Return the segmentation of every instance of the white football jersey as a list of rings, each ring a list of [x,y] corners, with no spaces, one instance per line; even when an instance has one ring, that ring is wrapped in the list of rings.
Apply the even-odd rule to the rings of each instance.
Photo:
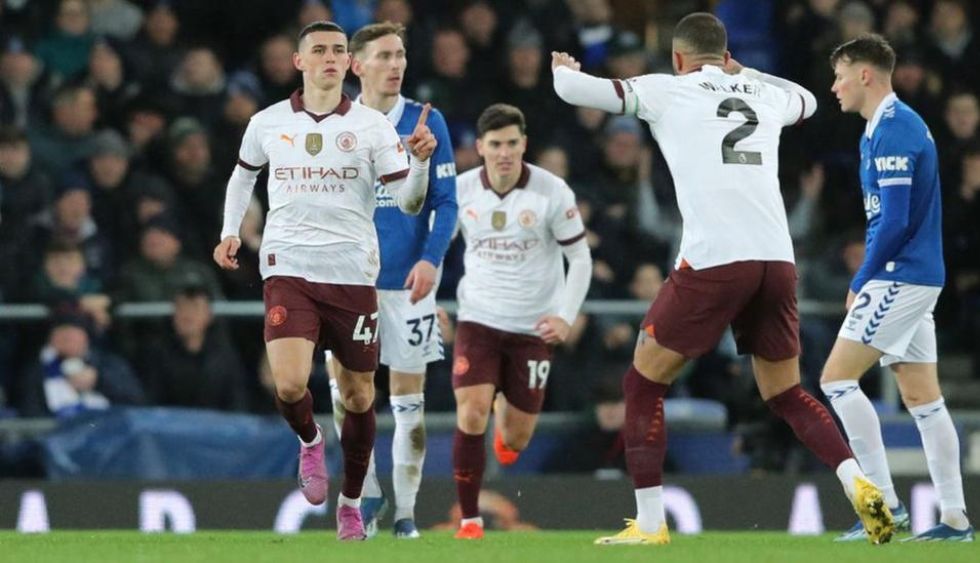
[[[638,105],[624,109],[648,122],[671,170],[683,223],[683,232],[677,264],[687,263],[696,269],[749,260],[795,261],[778,179],[778,146],[782,127],[796,123],[803,117],[803,99],[799,95],[742,75],[728,75],[718,67],[707,65],[699,71],[683,75],[650,74],[624,81],[624,88],[633,88]]]
[[[565,270],[561,246],[574,243],[586,235],[572,191],[562,179],[539,167],[524,163],[517,186],[501,197],[493,190],[483,167],[468,171],[457,178],[460,230],[466,244],[464,260],[465,273],[457,288],[458,320],[475,322],[497,329],[515,333],[534,334],[536,324],[543,315],[557,315],[564,287]]]
[[[395,129],[382,113],[359,104],[354,104],[345,96],[334,112],[321,116],[306,112],[299,91],[288,99],[267,108],[253,116],[243,137],[238,164],[254,171],[268,163],[269,211],[266,220],[260,252],[260,269],[263,279],[272,276],[295,276],[312,282],[357,285],[374,285],[380,266],[377,235],[373,221],[376,179],[384,183],[408,176],[408,158]]]

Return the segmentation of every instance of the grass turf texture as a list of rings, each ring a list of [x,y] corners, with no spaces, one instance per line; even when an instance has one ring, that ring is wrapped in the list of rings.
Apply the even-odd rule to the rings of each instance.
[[[556,563],[638,561],[709,563],[714,561],[762,563],[766,562],[821,563],[829,562],[948,563],[963,561],[980,561],[980,544],[890,544],[878,547],[863,543],[834,544],[831,535],[800,537],[778,532],[709,532],[694,536],[673,535],[670,546],[594,546],[591,541],[602,533],[590,531],[489,532],[483,541],[455,541],[450,532],[423,531],[423,538],[413,541],[395,540],[387,529],[368,542],[339,543],[330,530],[285,536],[267,532],[205,531],[189,535],[149,534],[127,531],[61,531],[34,535],[0,532],[0,561],[39,563],[54,561],[89,562],[248,562],[255,561],[284,562],[303,561],[430,562],[463,561],[467,563],[538,562]]]

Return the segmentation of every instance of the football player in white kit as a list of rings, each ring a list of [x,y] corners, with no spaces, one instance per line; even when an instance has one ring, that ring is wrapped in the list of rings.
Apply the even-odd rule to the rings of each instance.
[[[714,348],[727,326],[733,329],[740,353],[751,353],[758,388],[771,410],[791,426],[799,439],[837,474],[874,544],[890,540],[893,524],[880,490],[864,476],[827,409],[800,387],[798,321],[794,256],[778,180],[778,146],[781,129],[811,116],[815,110],[815,96],[797,84],[739,66],[727,50],[727,33],[721,21],[709,13],[693,13],[680,20],[674,31],[672,59],[676,75],[654,74],[623,80],[604,80],[579,72],[579,64],[566,53],[553,53],[554,89],[568,103],[638,116],[648,122],[673,174],[684,232],[676,265],[644,319],[632,364],[623,381],[626,406],[625,440],[627,465],[633,481],[638,516],[619,534],[597,539],[598,544],[667,544],[669,539],[662,497],[662,468],[667,443],[662,400],[685,362]]]
[[[485,164],[457,177],[460,232],[466,244],[464,260],[465,274],[458,287],[458,324],[454,347],[453,384],[457,406],[457,422],[453,450],[454,475],[463,519],[455,538],[473,540],[483,538],[483,522],[479,515],[478,500],[486,458],[484,436],[492,406],[495,411],[495,453],[502,464],[514,463],[531,438],[542,406],[550,372],[551,345],[564,341],[587,293],[593,264],[573,192],[563,180],[543,169],[522,161],[527,145],[524,116],[517,107],[497,103],[484,110],[477,122],[477,149]],[[570,264],[565,275],[563,254]],[[493,402],[498,390],[502,398]]]
[[[221,268],[237,269],[236,254],[240,246],[239,231],[259,169],[269,166],[269,210],[259,255],[266,313],[264,335],[276,390],[276,404],[300,439],[299,484],[311,504],[323,504],[328,490],[322,433],[313,420],[312,397],[307,387],[316,346],[332,348],[341,366],[337,377],[347,412],[342,439],[345,474],[337,509],[338,539],[360,540],[366,537],[358,504],[375,437],[373,376],[378,364],[377,324],[378,304],[375,283],[379,269],[378,242],[372,218],[375,205],[375,182],[379,179],[396,198],[400,210],[418,214],[424,203],[428,181],[428,159],[438,144],[423,121],[405,141],[414,156],[410,164],[395,129],[382,113],[353,102],[341,92],[344,77],[351,63],[344,29],[331,22],[314,22],[300,31],[294,63],[303,76],[303,89],[253,116],[243,137],[238,162],[228,183],[221,240],[212,256]]]

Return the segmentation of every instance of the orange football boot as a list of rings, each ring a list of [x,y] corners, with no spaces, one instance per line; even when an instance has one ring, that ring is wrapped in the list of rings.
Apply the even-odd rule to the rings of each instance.
[[[454,536],[455,539],[474,540],[479,540],[484,538],[484,531],[483,526],[476,522],[470,522],[461,526]]]
[[[520,451],[514,450],[508,447],[504,442],[500,430],[495,430],[494,443],[494,451],[496,458],[501,465],[508,466],[516,463],[520,455]]]

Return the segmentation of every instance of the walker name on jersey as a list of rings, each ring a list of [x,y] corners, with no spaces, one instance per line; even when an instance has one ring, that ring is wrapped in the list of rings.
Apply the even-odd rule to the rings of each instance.
[[[880,196],[877,194],[866,194],[864,197],[864,206],[866,218],[869,219],[881,212],[881,205]]]
[[[345,180],[356,180],[360,174],[358,167],[345,167],[335,168],[315,166],[298,166],[296,167],[278,167],[272,172],[275,180],[283,182],[283,190],[287,193],[343,193],[346,189]]]
[[[909,157],[889,156],[884,157],[878,157],[874,158],[875,165],[878,172],[893,171],[908,171],[908,165]]]
[[[507,237],[487,237],[480,239],[470,239],[467,243],[481,259],[498,262],[522,262],[527,260],[527,254],[539,245],[540,239],[515,239]]]
[[[717,84],[710,82],[702,82],[697,85],[706,90],[715,92],[741,94],[753,96],[759,96],[760,94],[759,89],[754,85],[745,83],[723,84]]]

